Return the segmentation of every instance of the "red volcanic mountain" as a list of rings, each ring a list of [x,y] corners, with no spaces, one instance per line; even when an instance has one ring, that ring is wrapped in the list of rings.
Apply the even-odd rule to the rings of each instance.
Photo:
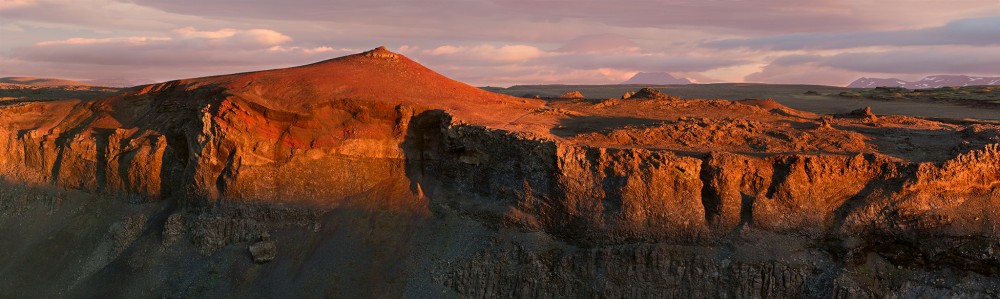
[[[502,126],[518,116],[542,105],[541,101],[534,101],[529,104],[521,99],[485,91],[445,77],[407,58],[381,47],[367,52],[346,56],[299,67],[177,81],[172,83],[191,87],[212,86],[224,89],[233,96],[272,109],[295,113],[302,113],[324,103],[344,99],[367,101],[390,99],[406,105],[436,107],[460,117],[490,126]],[[147,90],[156,89],[161,86],[150,86]]]
[[[544,105],[541,101],[516,98],[489,92],[449,79],[403,56],[380,48],[374,50],[299,67],[174,81],[138,87],[110,98],[94,101],[24,102],[0,111],[9,138],[28,138],[40,146],[28,148],[26,153],[5,156],[37,155],[40,159],[33,163],[0,160],[19,176],[35,182],[47,182],[93,190],[122,190],[157,196],[174,190],[163,183],[194,184],[193,193],[213,198],[222,196],[276,199],[293,195],[316,198],[366,187],[366,179],[358,178],[362,183],[332,188],[316,177],[361,176],[372,173],[359,173],[340,163],[353,163],[352,156],[403,157],[399,146],[411,117],[429,109],[439,109],[451,115],[455,121],[500,128]],[[91,148],[73,155],[65,154],[76,148]],[[178,172],[170,177],[164,177],[164,169]]]

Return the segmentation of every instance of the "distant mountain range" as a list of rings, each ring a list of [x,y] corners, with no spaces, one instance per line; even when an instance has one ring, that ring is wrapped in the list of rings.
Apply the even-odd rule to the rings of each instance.
[[[684,84],[692,84],[692,81],[686,78],[677,78],[665,72],[654,72],[648,73],[644,72],[640,72],[621,84],[638,84],[661,85]]]
[[[81,82],[70,80],[46,78],[24,77],[0,77],[0,83],[5,84],[9,84],[39,87],[71,86],[87,86],[88,84]]]
[[[926,77],[920,80],[912,82],[894,78],[867,78],[863,77],[852,82],[846,87],[853,88],[895,87],[902,87],[912,89],[935,88],[950,86],[964,86],[987,85],[1000,85],[1000,77],[977,77],[961,75],[936,75]]]
[[[84,81],[78,81],[62,79],[26,77],[1,77],[0,84],[11,84],[38,87],[78,86],[89,86],[112,87],[118,88],[135,86],[154,83],[156,81],[145,79],[134,79],[116,78],[100,79]]]
[[[111,87],[130,87],[135,86],[155,83],[155,81],[147,79],[137,79],[115,78],[107,78],[105,79],[97,79],[93,80],[85,81],[84,82],[90,85],[98,86]]]

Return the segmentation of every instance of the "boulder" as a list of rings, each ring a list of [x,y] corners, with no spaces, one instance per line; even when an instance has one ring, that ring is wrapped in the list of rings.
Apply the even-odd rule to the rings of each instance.
[[[567,99],[583,99],[584,97],[582,93],[578,91],[570,91],[572,92],[568,92],[561,95],[560,98]]]
[[[261,264],[266,263],[271,261],[275,258],[276,254],[276,244],[271,240],[269,234],[266,233],[261,236],[261,240],[257,242],[250,245],[249,250],[252,256],[255,263]]]
[[[849,113],[849,115],[857,118],[868,119],[872,121],[872,122],[876,122],[878,119],[876,115],[872,113],[870,107],[867,107],[859,109],[853,111]]]
[[[632,94],[630,98],[645,99],[666,99],[667,95],[663,94],[663,93],[656,89],[651,88],[643,88],[636,92]]]

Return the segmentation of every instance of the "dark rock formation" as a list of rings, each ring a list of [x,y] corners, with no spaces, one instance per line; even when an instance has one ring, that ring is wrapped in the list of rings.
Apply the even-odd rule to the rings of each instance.
[[[249,246],[249,251],[253,258],[254,262],[260,264],[269,262],[273,260],[276,256],[277,251],[275,242],[270,239],[270,235],[265,233],[261,237],[260,241],[254,243]]]
[[[663,93],[656,89],[646,87],[648,88],[643,88],[639,90],[632,94],[630,98],[643,99],[666,99],[667,95],[663,94]]]

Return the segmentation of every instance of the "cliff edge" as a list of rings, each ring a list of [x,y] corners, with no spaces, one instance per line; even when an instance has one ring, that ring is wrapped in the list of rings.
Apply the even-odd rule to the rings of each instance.
[[[682,99],[650,90],[626,99],[524,99],[490,93],[444,77],[399,54],[379,49],[294,68],[181,80],[135,87],[106,98],[0,102],[0,251],[0,292],[11,297],[65,296],[164,297],[263,296],[322,297],[378,296],[393,297],[835,297],[842,298],[997,295],[1000,246],[997,201],[1000,195],[1000,126],[991,123],[928,120],[901,116],[866,114],[822,115],[791,109],[764,98],[741,101]]]

